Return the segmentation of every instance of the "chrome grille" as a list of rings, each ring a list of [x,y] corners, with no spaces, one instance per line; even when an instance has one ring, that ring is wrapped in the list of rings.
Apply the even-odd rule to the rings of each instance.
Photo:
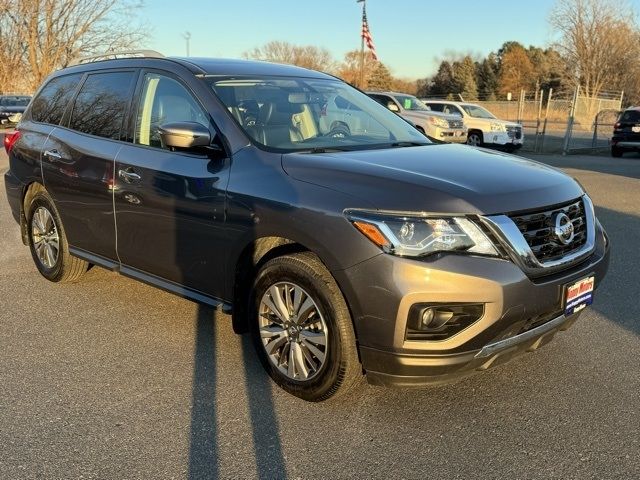
[[[521,233],[537,259],[542,263],[559,259],[583,247],[587,241],[587,225],[583,201],[580,199],[571,203],[545,210],[530,213],[509,215]],[[570,243],[565,245],[558,239],[554,232],[556,214],[563,212],[570,218],[574,228],[574,237]]]
[[[508,126],[506,127],[509,138],[514,139],[521,139],[522,137],[522,127],[518,126]]]
[[[464,125],[463,120],[460,120],[457,119],[453,120],[448,120],[449,126],[449,128],[454,128],[458,129],[463,128]]]

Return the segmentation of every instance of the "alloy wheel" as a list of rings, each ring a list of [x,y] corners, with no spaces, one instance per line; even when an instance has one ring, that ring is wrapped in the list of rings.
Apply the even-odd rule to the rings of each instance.
[[[33,243],[38,259],[42,265],[48,268],[53,268],[57,262],[60,246],[60,241],[58,232],[51,212],[43,206],[39,206],[35,211],[32,218],[31,227],[31,234]]]
[[[479,135],[475,134],[472,134],[468,136],[468,138],[467,143],[472,146],[479,146],[481,145],[481,141]]]
[[[314,299],[301,286],[288,282],[279,282],[268,288],[262,297],[259,308],[259,330],[263,346],[271,363],[283,374],[292,380],[307,381],[316,376],[324,364],[327,357],[328,347],[328,332],[326,323]]]

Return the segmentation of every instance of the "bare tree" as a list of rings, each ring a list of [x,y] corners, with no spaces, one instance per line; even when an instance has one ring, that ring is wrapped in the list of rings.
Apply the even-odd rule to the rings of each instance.
[[[299,46],[281,41],[271,41],[263,46],[255,48],[242,54],[243,58],[296,65],[305,68],[327,72],[334,72],[336,64],[330,52],[326,49],[313,46]]]
[[[631,8],[625,0],[559,0],[551,14],[550,23],[561,37],[558,46],[567,63],[569,74],[573,83],[582,87],[587,95],[593,97],[598,95],[609,85],[625,83],[623,79],[633,71],[637,75],[637,67],[640,57],[640,48],[635,40],[638,36],[638,28],[635,23]]]
[[[16,84],[16,79],[10,80],[19,72],[27,78],[27,88],[34,90],[44,78],[57,69],[66,66],[79,56],[129,48],[139,41],[143,34],[142,28],[131,23],[131,11],[141,5],[124,0],[3,0],[0,9],[0,81],[0,89],[7,89],[7,85]],[[8,61],[7,66],[3,65],[6,58]]]
[[[363,66],[363,85],[359,85],[360,78],[361,56],[360,50],[353,50],[346,53],[344,57],[344,60],[337,70],[337,75],[345,81],[362,89],[367,89],[373,72],[377,68],[378,61],[374,59],[370,51],[365,51]]]

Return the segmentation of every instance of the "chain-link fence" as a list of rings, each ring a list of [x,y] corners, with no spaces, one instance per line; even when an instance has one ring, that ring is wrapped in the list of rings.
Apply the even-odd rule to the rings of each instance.
[[[622,92],[603,92],[595,97],[587,96],[581,88],[572,91],[564,90],[555,92],[551,89],[534,92],[521,91],[519,95],[511,100],[477,100],[472,102],[482,106],[501,119],[521,123],[525,134],[524,151],[552,153],[569,153],[595,149],[607,148],[613,132],[613,126],[622,107]],[[462,100],[459,95],[448,95],[449,99]]]

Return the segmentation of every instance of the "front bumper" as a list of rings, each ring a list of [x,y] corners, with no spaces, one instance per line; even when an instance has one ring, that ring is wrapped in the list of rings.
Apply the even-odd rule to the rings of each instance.
[[[597,287],[606,274],[609,258],[609,249],[605,234],[598,224],[594,252],[579,264],[557,273],[534,279],[530,278],[510,260],[452,254],[417,260],[383,254],[344,271],[334,273],[350,304],[360,347],[361,361],[370,383],[404,386],[449,383],[474,372],[498,365],[523,352],[537,349],[550,340],[558,331],[568,328],[580,314],[565,318],[562,314],[565,285],[591,275],[595,276]],[[439,341],[407,340],[407,320],[411,306],[417,303],[484,303],[484,314],[480,319],[455,335]]]
[[[428,133],[438,140],[449,143],[459,143],[464,144],[467,140],[467,129],[450,129],[438,127],[434,127],[432,132]]]
[[[473,374],[502,364],[526,352],[532,352],[549,342],[560,331],[568,329],[581,314],[577,313],[567,318],[561,315],[537,327],[514,336],[488,344],[479,351],[448,355],[397,354],[366,348],[361,348],[361,357],[372,368],[366,372],[368,383],[375,385],[405,387],[446,384],[454,382]]]
[[[524,134],[520,133],[520,138],[516,138],[515,134],[513,136],[506,132],[497,132],[489,131],[483,134],[484,144],[489,145],[501,146],[506,147],[518,148],[522,147],[524,140]]]

